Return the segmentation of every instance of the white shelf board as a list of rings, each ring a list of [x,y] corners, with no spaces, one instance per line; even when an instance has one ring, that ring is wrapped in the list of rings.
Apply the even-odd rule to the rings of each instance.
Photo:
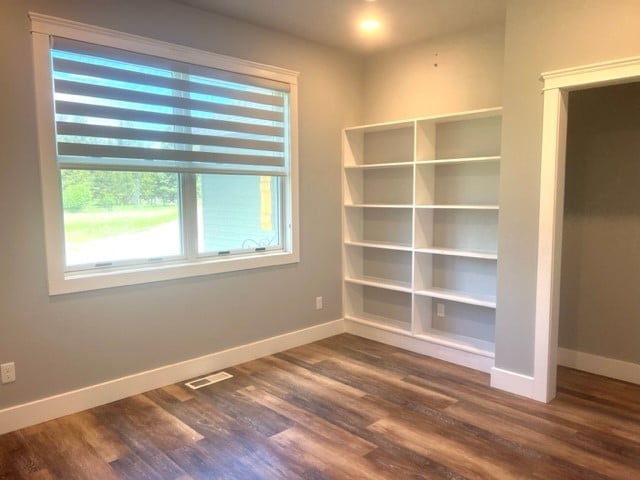
[[[370,286],[384,289],[410,293],[412,293],[412,288],[410,282],[397,281],[397,280],[384,279],[370,276],[352,276],[345,278],[345,282],[362,285]]]
[[[418,117],[406,120],[362,125],[345,128],[344,132],[368,132],[384,130],[391,130],[397,128],[412,127],[415,122],[428,122],[443,123],[452,122],[460,120],[470,120],[482,118],[495,117],[500,116],[502,111],[502,107],[492,107],[488,108],[462,112],[428,116],[424,117]]]
[[[498,256],[496,252],[492,252],[476,250],[470,250],[435,247],[419,247],[414,250],[419,253],[426,253],[431,254],[455,256],[473,258],[492,260],[497,260]]]
[[[415,290],[414,294],[435,298],[473,305],[491,308],[496,308],[496,297],[491,295],[473,294],[459,291],[433,287],[429,288]]]
[[[496,162],[501,160],[501,156],[484,156],[482,157],[453,158],[416,161],[416,166],[425,165],[455,164],[460,163],[471,163],[492,162]]]
[[[350,165],[344,165],[345,170],[359,170],[378,169],[401,168],[413,167],[413,162],[391,162],[387,163],[364,164]]]
[[[348,320],[385,330],[404,335],[411,335],[411,328],[410,324],[389,318],[367,313],[359,312],[361,313],[355,314],[345,313],[345,319]]]
[[[345,128],[344,131],[348,133],[351,132],[360,132],[364,133],[381,131],[398,129],[403,128],[411,128],[414,126],[414,122],[413,118],[408,120],[387,122],[372,124],[363,125]]]
[[[345,204],[344,206],[348,208],[382,208],[403,209],[411,209],[414,207],[409,204]]]
[[[495,344],[487,341],[471,337],[451,333],[435,329],[430,329],[425,331],[415,333],[414,336],[420,339],[448,347],[484,356],[490,358],[495,358]]]
[[[468,210],[499,210],[499,205],[465,205],[461,204],[441,205],[430,205],[422,204],[420,205],[416,205],[415,208],[422,209],[445,209]]]
[[[502,107],[491,107],[482,109],[438,115],[414,119],[417,121],[434,121],[437,123],[442,123],[453,122],[461,120],[469,120],[492,117],[501,116]]]
[[[413,247],[409,244],[404,244],[385,242],[379,242],[357,241],[345,241],[344,244],[348,246],[355,246],[371,248],[384,249],[391,250],[406,251],[411,252]]]

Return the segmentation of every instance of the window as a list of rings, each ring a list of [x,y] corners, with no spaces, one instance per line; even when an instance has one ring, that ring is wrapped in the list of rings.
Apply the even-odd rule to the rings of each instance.
[[[54,294],[298,262],[296,147],[296,73],[288,71],[31,13],[33,33],[40,153],[50,294]]]

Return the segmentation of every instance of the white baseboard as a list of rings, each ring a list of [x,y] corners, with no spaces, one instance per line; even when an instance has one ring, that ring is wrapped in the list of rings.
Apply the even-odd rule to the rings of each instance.
[[[633,363],[573,350],[562,348],[558,348],[558,364],[564,366],[633,383],[640,384],[640,364]]]
[[[363,323],[345,319],[345,331],[352,334],[414,352],[424,355],[440,359],[448,362],[482,371],[488,373],[490,372],[494,362],[493,358],[440,344],[430,342],[420,338],[417,338],[411,335],[367,325]]]
[[[494,367],[491,369],[491,387],[506,391],[512,393],[529,398],[535,399],[534,390],[534,377]]]
[[[340,319],[221,351],[196,358],[146,371],[60,394],[0,410],[0,434],[5,433],[104,404],[161,387],[259,358],[345,332],[344,321]]]

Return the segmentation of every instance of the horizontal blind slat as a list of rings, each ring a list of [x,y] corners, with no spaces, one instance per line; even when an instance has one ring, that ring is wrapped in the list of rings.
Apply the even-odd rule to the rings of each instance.
[[[284,136],[284,128],[275,126],[235,122],[183,115],[152,112],[141,110],[133,110],[121,108],[62,101],[58,100],[56,104],[56,112],[59,114],[99,118],[127,122],[138,122],[153,123],[163,125],[172,125],[180,127],[197,128],[226,131],[234,133],[242,133],[280,137]]]
[[[282,167],[263,165],[265,166],[234,164],[195,162],[186,162],[166,160],[155,160],[151,161],[144,159],[124,158],[108,158],[65,156],[59,156],[58,164],[61,169],[88,170],[148,171],[154,172],[193,173],[209,174],[214,173],[256,175],[287,176],[286,170]]]
[[[182,144],[229,147],[236,148],[277,152],[283,153],[284,149],[283,143],[267,141],[186,133],[158,131],[84,124],[79,123],[57,122],[57,135],[64,135],[86,137],[91,137],[147,141]]]
[[[150,161],[156,160],[166,160],[223,163],[236,163],[250,165],[261,165],[280,166],[284,163],[282,156],[267,156],[194,151],[188,150],[178,150],[156,149],[111,145],[81,144],[62,142],[58,142],[58,154],[67,156],[117,158],[129,158],[146,159]]]
[[[177,97],[97,85],[93,85],[56,79],[54,83],[57,93],[80,96],[109,101],[121,101],[147,105],[151,107],[168,107],[186,110],[198,110],[206,112],[280,122],[283,120],[283,113],[281,112],[232,105],[228,105],[183,97]]]
[[[275,106],[284,106],[284,100],[281,95],[270,95],[224,87],[205,84],[178,78],[164,77],[100,65],[89,64],[78,61],[56,58],[53,59],[54,70],[62,74],[70,74],[98,78],[102,79],[176,90],[210,95]]]

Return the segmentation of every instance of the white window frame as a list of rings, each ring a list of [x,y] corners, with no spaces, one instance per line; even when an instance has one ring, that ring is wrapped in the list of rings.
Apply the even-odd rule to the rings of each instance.
[[[33,52],[38,139],[49,293],[54,295],[234,271],[295,263],[299,262],[298,179],[297,83],[298,73],[288,70],[103,28],[30,12]],[[258,252],[243,255],[207,257],[159,264],[140,264],[119,268],[100,268],[78,272],[66,272],[62,196],[56,150],[55,119],[50,53],[51,35],[199,65],[280,81],[290,85],[289,100],[290,139],[289,150],[289,174],[284,182],[283,203],[283,221],[285,233],[282,250]]]

